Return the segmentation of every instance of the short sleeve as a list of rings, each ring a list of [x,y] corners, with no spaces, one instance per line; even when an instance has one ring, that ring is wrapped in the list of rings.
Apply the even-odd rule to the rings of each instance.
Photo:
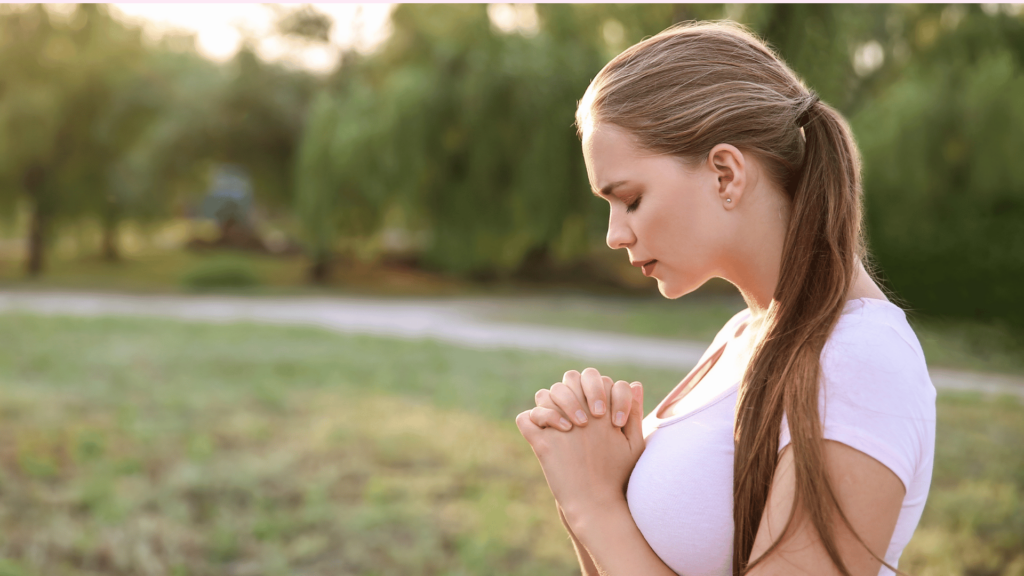
[[[819,410],[823,423],[823,438],[848,445],[876,459],[895,473],[909,490],[915,475],[924,467],[928,468],[934,448],[935,413],[935,393],[920,346],[908,324],[904,331],[882,321],[856,316],[844,316],[836,326],[822,353],[821,384],[819,395]],[[784,414],[780,434],[780,451],[791,442],[788,424]],[[900,333],[909,331],[910,338]]]

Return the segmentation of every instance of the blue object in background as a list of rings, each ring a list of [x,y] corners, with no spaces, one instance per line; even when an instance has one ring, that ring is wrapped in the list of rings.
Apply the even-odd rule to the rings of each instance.
[[[222,227],[232,224],[243,228],[252,229],[252,224],[250,214],[253,201],[252,185],[248,172],[240,166],[229,164],[223,164],[214,169],[209,191],[203,200],[199,211],[201,217],[214,220]]]

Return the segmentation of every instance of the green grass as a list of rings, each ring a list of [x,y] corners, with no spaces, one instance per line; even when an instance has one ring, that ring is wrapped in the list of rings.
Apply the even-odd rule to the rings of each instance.
[[[254,295],[319,295],[335,293],[386,295],[425,295],[479,293],[481,289],[453,279],[407,269],[382,267],[355,261],[339,261],[327,283],[320,286],[310,285],[307,278],[308,261],[302,255],[274,255],[232,250],[202,251],[145,249],[125,255],[120,261],[107,262],[97,256],[52,254],[48,258],[45,273],[36,278],[26,278],[20,254],[0,257],[0,287],[24,290],[54,289],[89,290],[142,293],[177,293],[194,291],[197,287],[221,292],[228,288],[235,293]],[[242,268],[253,278],[241,287],[236,281],[232,287],[207,283],[201,287],[189,277],[212,268],[222,268],[226,260],[235,268]]]
[[[537,463],[514,427],[513,415],[532,405],[532,392],[559,379],[563,371],[581,365],[551,356],[461,350],[431,342],[398,342],[362,337],[346,337],[311,329],[209,325],[115,319],[92,320],[0,315],[0,431],[0,518],[5,536],[2,553],[28,575],[143,574],[152,568],[161,574],[571,574],[573,558]],[[666,372],[629,370],[629,374],[670,387],[676,375]],[[625,368],[599,365],[610,374],[626,377]]]
[[[507,351],[469,351],[429,341],[401,341],[335,334],[315,329],[243,325],[210,325],[131,319],[79,319],[0,314],[0,517],[0,575],[65,576],[151,574],[184,575],[263,574],[314,575],[565,575],[576,573],[571,547],[559,524],[540,469],[511,418],[532,404],[532,392],[582,364],[554,356]],[[939,421],[933,489],[922,523],[899,565],[914,575],[1019,575],[1024,567],[1024,451],[1024,407],[1015,399],[942,394],[938,406]],[[615,378],[644,381],[650,399],[660,398],[680,379],[680,373],[625,366],[595,366]]]

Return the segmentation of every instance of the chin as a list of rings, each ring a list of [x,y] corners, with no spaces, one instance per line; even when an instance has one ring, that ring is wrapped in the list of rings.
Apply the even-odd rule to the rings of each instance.
[[[661,279],[657,279],[659,292],[667,299],[677,299],[694,291],[702,284],[689,285],[676,282],[668,282]]]
[[[658,288],[660,293],[667,299],[676,299],[690,292],[688,291],[680,290],[678,286],[668,284],[658,279]]]

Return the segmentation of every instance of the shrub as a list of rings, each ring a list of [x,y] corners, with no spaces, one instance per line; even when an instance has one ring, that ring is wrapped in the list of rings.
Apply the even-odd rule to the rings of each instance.
[[[181,282],[184,287],[191,290],[203,290],[223,288],[242,288],[255,286],[261,284],[260,279],[250,263],[237,256],[222,256],[211,257],[199,263],[185,273],[181,278]]]

